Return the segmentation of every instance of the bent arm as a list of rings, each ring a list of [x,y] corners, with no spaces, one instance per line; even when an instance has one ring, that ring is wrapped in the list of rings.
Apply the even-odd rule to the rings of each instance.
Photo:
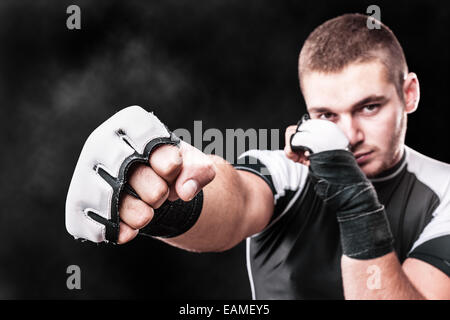
[[[345,297],[347,299],[368,299],[372,300],[379,299],[397,300],[450,299],[450,278],[440,270],[433,266],[423,261],[415,259],[409,258],[401,265],[395,253],[393,252],[375,259],[367,260],[358,260],[343,256],[341,261],[342,265],[342,273]]]
[[[409,299],[419,300],[424,299],[423,295],[419,292],[409,280],[402,268],[395,253],[392,252],[381,257],[368,260],[357,260],[343,255],[341,260],[344,294],[346,299],[351,299],[376,300],[380,299],[387,300],[411,300]]]
[[[259,232],[269,223],[274,208],[273,195],[271,189],[262,179],[251,173],[234,169],[231,165],[221,158],[216,156],[210,156],[215,166],[216,175],[213,181],[203,188],[204,198],[203,207],[199,218],[195,225],[185,233],[176,237],[161,240],[169,244],[186,250],[199,252],[218,251],[224,251],[233,247],[247,237]]]

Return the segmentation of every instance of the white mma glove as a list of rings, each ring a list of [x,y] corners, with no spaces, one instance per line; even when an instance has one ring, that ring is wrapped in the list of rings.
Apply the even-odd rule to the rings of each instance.
[[[297,132],[291,136],[290,144],[293,151],[308,151],[312,154],[332,150],[349,150],[349,141],[345,135],[336,124],[330,121],[317,119],[311,120],[306,113],[299,122],[297,128]]]
[[[179,145],[179,140],[160,122],[157,117],[138,106],[131,106],[120,111],[102,124],[89,136],[80,154],[70,185],[66,201],[66,227],[68,232],[76,238],[86,239],[95,242],[117,242],[119,231],[119,204],[120,194],[126,186],[127,171],[132,163],[139,162],[146,163],[153,149],[160,144],[166,144]]]

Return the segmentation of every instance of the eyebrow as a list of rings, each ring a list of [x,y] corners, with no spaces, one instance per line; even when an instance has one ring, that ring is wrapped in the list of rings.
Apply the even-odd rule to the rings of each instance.
[[[352,111],[360,107],[369,103],[373,103],[375,102],[380,103],[384,103],[388,100],[386,96],[382,95],[370,95],[360,100],[352,105],[351,108]],[[322,106],[324,107],[314,107],[310,108],[309,112],[321,113],[326,112],[331,112],[330,108],[328,107]]]

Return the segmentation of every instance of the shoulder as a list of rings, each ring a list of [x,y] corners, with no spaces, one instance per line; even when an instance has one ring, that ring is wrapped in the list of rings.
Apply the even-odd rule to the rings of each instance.
[[[449,242],[450,228],[450,165],[423,155],[408,147],[406,151],[407,170],[415,175],[417,179],[433,191],[439,199],[439,203],[432,213],[432,219],[425,227],[417,240],[414,244],[411,252],[418,251],[432,243],[439,243],[444,240]],[[445,259],[450,259],[447,255]],[[438,246],[443,249],[442,245]]]
[[[270,181],[271,187],[274,193],[275,201],[284,196],[288,190],[293,191],[303,187],[308,174],[308,168],[300,163],[296,163],[287,158],[283,150],[249,150],[241,155],[234,166],[237,169],[250,171]]]
[[[429,187],[439,198],[441,202],[446,198],[450,198],[450,165],[446,163],[433,159],[418,152],[406,146],[406,156],[407,170],[415,175],[417,179]]]
[[[308,167],[302,164],[293,161],[287,158],[283,150],[249,150],[241,155],[234,167],[239,170],[243,170],[251,172],[259,176],[267,182],[272,189],[274,201],[274,208],[272,216],[267,226],[260,232],[251,237],[256,237],[271,231],[274,225],[278,225],[282,217],[289,213],[295,212],[296,205],[298,204],[305,188],[309,172]]]

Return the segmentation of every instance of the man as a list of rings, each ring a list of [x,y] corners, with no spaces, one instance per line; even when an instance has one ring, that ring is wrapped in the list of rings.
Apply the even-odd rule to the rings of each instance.
[[[311,120],[305,120],[299,128],[292,126],[286,129],[286,146],[284,152],[251,150],[240,156],[247,160],[245,165],[232,166],[219,157],[206,155],[184,142],[179,143],[156,118],[135,107],[123,110],[97,129],[87,141],[74,174],[66,203],[66,227],[73,236],[94,241],[129,242],[141,232],[183,249],[194,251],[224,251],[247,239],[247,262],[253,298],[264,299],[450,299],[450,166],[423,156],[404,145],[407,115],[417,108],[419,100],[419,83],[415,73],[409,73],[401,47],[392,32],[382,23],[380,29],[367,29],[367,16],[347,14],[328,21],[317,28],[306,40],[299,57],[300,84]],[[298,131],[299,135],[312,134],[314,142],[300,144],[311,153],[291,149],[291,137]],[[324,141],[334,144],[341,133],[348,147],[319,150],[315,147]],[[333,133],[325,135],[325,126]]]

